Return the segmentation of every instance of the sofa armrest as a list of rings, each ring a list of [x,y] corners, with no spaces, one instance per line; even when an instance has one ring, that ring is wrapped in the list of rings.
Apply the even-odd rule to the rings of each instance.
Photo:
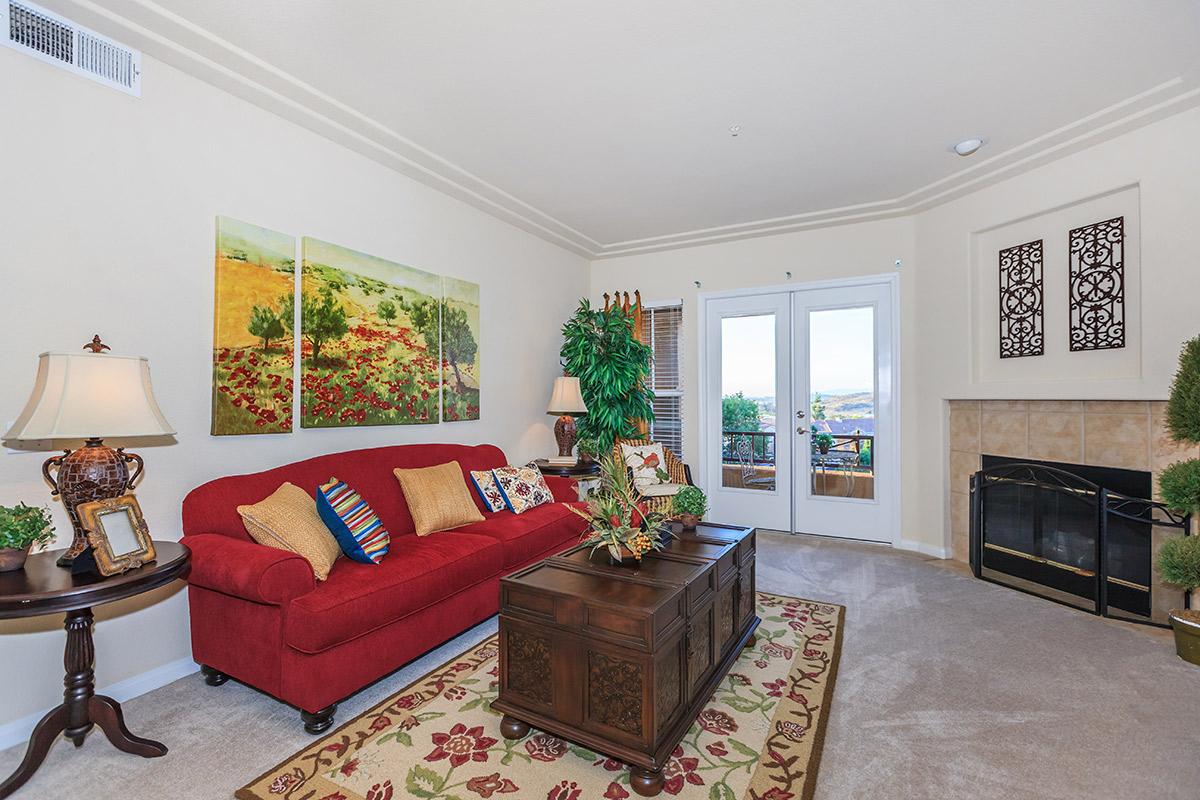
[[[546,482],[551,491],[556,502],[573,502],[578,501],[579,495],[576,482],[570,478],[558,476],[543,476]]]
[[[228,595],[264,604],[282,605],[294,598],[308,593],[315,587],[315,579],[309,562],[298,554],[219,534],[186,535],[182,541],[192,551],[191,570],[187,579],[189,583]]]

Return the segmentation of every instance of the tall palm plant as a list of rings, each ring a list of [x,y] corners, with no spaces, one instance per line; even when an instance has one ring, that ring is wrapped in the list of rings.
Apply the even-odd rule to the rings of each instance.
[[[579,378],[581,391],[589,412],[577,421],[580,436],[595,438],[605,451],[617,438],[637,435],[637,422],[653,420],[653,394],[647,385],[653,354],[652,348],[635,337],[633,317],[616,305],[606,311],[592,309],[588,300],[583,299],[575,313],[563,326],[563,344],[559,353],[566,374]]]

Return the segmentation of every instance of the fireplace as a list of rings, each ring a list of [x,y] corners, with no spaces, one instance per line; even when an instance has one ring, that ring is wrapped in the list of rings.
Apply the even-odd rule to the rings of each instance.
[[[1164,535],[1184,535],[1190,519],[1172,512],[1151,499],[1150,472],[983,455],[981,460],[982,468],[971,478],[970,561],[975,576],[1099,614],[1154,624],[1163,622],[1155,611],[1177,599],[1161,596],[1171,590],[1156,584],[1152,564],[1155,542]]]

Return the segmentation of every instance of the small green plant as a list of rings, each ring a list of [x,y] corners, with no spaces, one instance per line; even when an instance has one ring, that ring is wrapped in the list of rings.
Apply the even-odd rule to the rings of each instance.
[[[45,545],[54,539],[54,530],[48,510],[41,507],[33,507],[20,502],[17,506],[0,506],[0,549],[25,549],[32,544]]]
[[[835,439],[831,434],[824,432],[820,432],[815,435],[813,439],[814,444],[820,452],[825,453],[835,444]]]
[[[677,515],[693,515],[701,518],[708,509],[706,496],[702,490],[694,486],[687,486],[680,489],[674,496],[672,500],[672,512]]]
[[[580,457],[587,457],[593,459],[598,459],[604,450],[598,438],[586,436],[578,439],[577,444],[578,453]]]
[[[1192,459],[1172,464],[1163,470],[1160,476],[1160,485],[1162,497],[1168,508],[1183,513],[1192,513],[1200,510],[1200,459]]]
[[[1200,536],[1184,536],[1166,541],[1159,550],[1157,561],[1157,567],[1164,581],[1189,591],[1200,588]]]

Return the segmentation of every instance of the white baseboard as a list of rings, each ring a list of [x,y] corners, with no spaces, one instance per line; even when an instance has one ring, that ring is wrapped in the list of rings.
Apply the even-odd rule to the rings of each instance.
[[[199,667],[191,658],[183,658],[160,666],[105,687],[98,688],[96,693],[107,695],[120,702],[124,702],[198,671]],[[23,744],[27,741],[35,726],[49,709],[45,709],[25,717],[0,725],[0,750]]]
[[[901,539],[895,546],[896,548],[920,553],[938,559],[948,559],[952,557],[952,552],[950,548],[936,546],[912,540]]]

